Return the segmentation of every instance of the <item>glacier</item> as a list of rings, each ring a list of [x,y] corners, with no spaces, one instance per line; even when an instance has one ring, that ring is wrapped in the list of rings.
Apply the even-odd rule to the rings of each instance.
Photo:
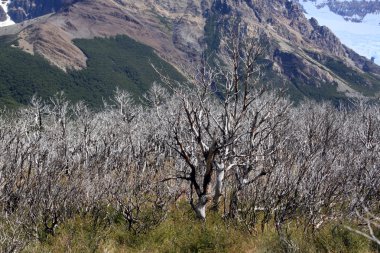
[[[15,22],[13,22],[8,14],[7,15],[7,19],[5,21],[1,22],[0,23],[0,27],[10,26],[11,25],[15,24]],[[8,6],[10,2],[10,0],[0,0],[0,5],[7,14],[8,11]]]
[[[373,58],[376,64],[380,65],[380,13],[377,12],[366,14],[360,22],[353,22],[331,11],[327,4],[327,0],[297,0],[304,8],[306,17],[309,18],[314,17],[320,24],[325,26],[332,30],[335,35],[341,40],[341,42],[361,55],[366,57],[369,59]],[[364,2],[370,2],[370,0],[361,0]],[[344,1],[348,3],[348,0]]]

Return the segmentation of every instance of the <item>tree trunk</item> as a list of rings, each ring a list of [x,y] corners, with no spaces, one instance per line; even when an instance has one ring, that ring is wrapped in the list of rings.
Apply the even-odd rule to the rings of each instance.
[[[213,199],[213,208],[214,210],[218,210],[219,206],[220,199],[222,195],[223,183],[225,173],[223,169],[219,170],[218,168],[216,171],[216,178],[215,191]]]
[[[202,195],[199,199],[197,204],[193,207],[195,212],[196,212],[197,217],[203,220],[207,219],[206,218],[206,207],[208,200],[207,196],[206,195]]]

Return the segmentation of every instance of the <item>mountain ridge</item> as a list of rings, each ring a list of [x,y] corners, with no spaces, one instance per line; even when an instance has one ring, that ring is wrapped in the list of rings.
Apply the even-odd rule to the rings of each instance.
[[[380,64],[380,46],[378,42],[380,39],[380,1],[358,0],[354,1],[332,0],[297,0],[304,10],[306,16],[310,18],[313,17],[317,19],[322,25],[329,27],[340,40],[347,46],[376,63],[376,64]]]
[[[296,2],[284,0],[251,0],[241,1],[181,0],[177,1],[163,0],[153,1],[149,0],[137,1],[115,0],[84,0],[68,5],[54,14],[17,31],[19,48],[29,53],[41,55],[51,63],[65,71],[86,69],[87,56],[72,42],[76,39],[92,39],[96,37],[110,37],[123,34],[153,48],[159,56],[178,68],[199,61],[199,57],[205,50],[218,51],[223,38],[218,38],[228,20],[237,15],[248,29],[254,31],[258,29],[264,32],[267,39],[268,52],[265,58],[267,65],[267,73],[288,83],[300,96],[314,93],[319,97],[360,97],[367,96],[376,97],[380,87],[380,67],[343,45],[335,35],[326,27],[320,26],[315,19],[307,19],[301,6]],[[341,70],[350,71],[350,76],[345,75]]]
[[[355,1],[347,0],[343,1],[335,0],[308,0],[314,3],[318,8],[322,8],[326,6],[334,13],[339,15],[343,17],[347,21],[356,22],[361,23],[365,17],[370,14],[376,14],[380,12],[380,1],[366,0]]]

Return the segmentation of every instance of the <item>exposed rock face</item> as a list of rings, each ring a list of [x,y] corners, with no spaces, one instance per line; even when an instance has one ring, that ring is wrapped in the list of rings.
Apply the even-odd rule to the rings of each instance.
[[[26,16],[46,12],[50,9],[61,11],[23,30],[20,34],[20,47],[32,53],[40,53],[52,63],[63,69],[80,69],[86,67],[86,57],[71,41],[76,38],[92,38],[96,36],[111,36],[119,34],[125,34],[155,49],[160,56],[176,66],[189,61],[196,62],[201,52],[206,49],[218,50],[219,45],[223,43],[219,36],[229,18],[239,16],[249,31],[259,29],[264,32],[269,51],[266,60],[270,62],[274,72],[278,74],[285,80],[299,84],[319,86],[334,85],[339,91],[349,96],[359,96],[348,81],[341,78],[335,71],[326,64],[334,60],[356,73],[368,72],[374,75],[380,75],[380,67],[344,46],[328,28],[319,26],[317,20],[307,20],[299,3],[286,0],[143,0],[136,1],[126,0],[84,0],[71,4],[72,0],[48,1],[49,4],[41,5],[42,0],[14,0],[13,6],[25,6],[21,9],[17,9],[21,16],[26,12]],[[371,81],[364,80],[363,85],[372,86]]]
[[[0,22],[5,21],[7,19],[7,15],[3,8],[0,6]]]
[[[30,19],[44,15],[49,13],[58,11],[78,1],[79,0],[13,0],[9,6],[9,14],[13,21],[17,23],[25,20]]]
[[[309,0],[307,1],[315,2],[320,9],[326,6],[333,12],[341,16],[349,21],[356,22],[362,22],[365,16],[369,14],[376,13],[380,13],[380,2],[378,1],[357,0],[353,1],[333,0]],[[304,1],[300,0],[298,1]]]
[[[311,26],[312,25],[313,29],[309,37],[316,45],[318,45],[329,52],[337,56],[344,57],[346,56],[346,47],[345,49],[340,41],[327,27],[323,26],[319,26],[317,21],[316,20],[312,18],[310,21]]]

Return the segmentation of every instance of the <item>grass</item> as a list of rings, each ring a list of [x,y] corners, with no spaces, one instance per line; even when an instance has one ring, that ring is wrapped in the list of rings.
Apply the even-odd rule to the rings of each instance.
[[[333,222],[325,225],[319,230],[313,231],[306,229],[297,221],[292,221],[286,224],[286,235],[285,240],[281,239],[271,223],[265,226],[264,231],[258,230],[254,233],[250,233],[241,226],[231,221],[222,219],[219,213],[211,213],[205,222],[197,220],[187,205],[183,203],[170,211],[166,220],[158,225],[152,227],[143,233],[135,233],[127,229],[126,225],[117,215],[110,219],[104,219],[97,223],[89,216],[77,216],[60,225],[55,236],[49,236],[41,242],[37,242],[29,246],[25,251],[30,253],[45,252],[154,252],[255,252],[260,253],[293,252],[312,253],[316,252],[353,253],[361,253],[380,252],[373,244],[362,237],[351,232],[344,228],[342,224]]]

